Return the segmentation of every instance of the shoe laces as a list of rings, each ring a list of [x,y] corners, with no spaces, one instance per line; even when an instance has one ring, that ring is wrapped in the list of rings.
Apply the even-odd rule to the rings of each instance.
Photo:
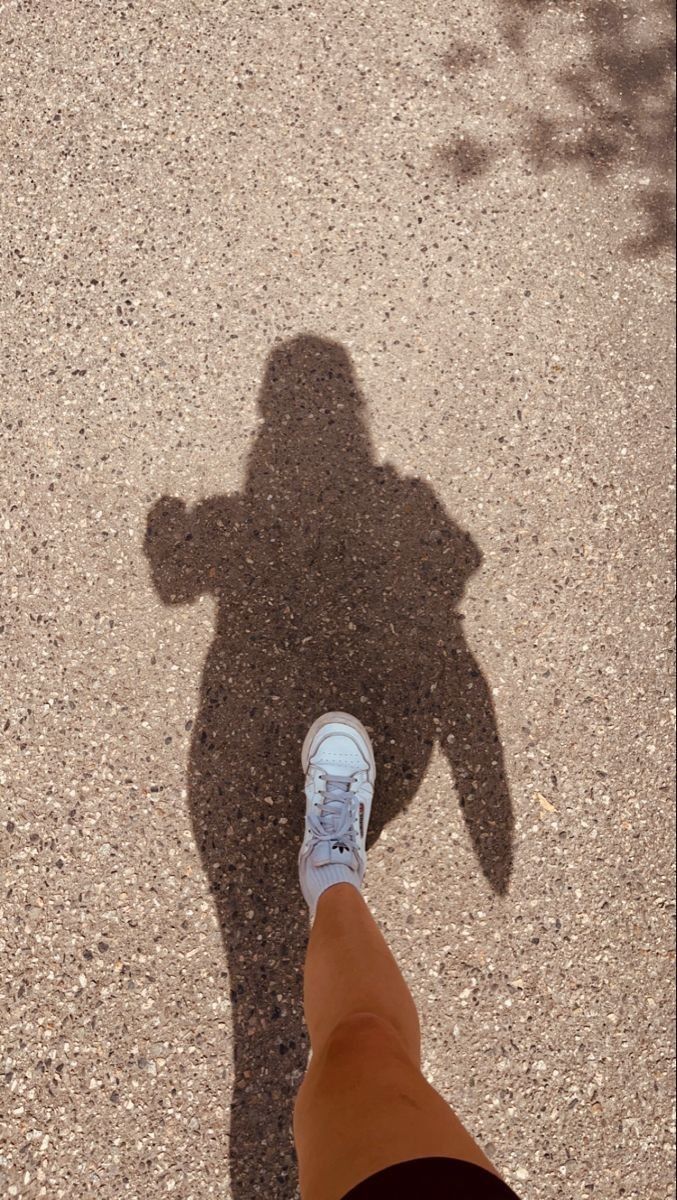
[[[323,772],[321,777],[325,784],[319,807],[313,806],[308,815],[308,823],[313,835],[313,847],[322,842],[328,843],[332,849],[339,849],[348,852],[356,850],[356,845],[353,818],[353,802],[352,777],[333,776]]]

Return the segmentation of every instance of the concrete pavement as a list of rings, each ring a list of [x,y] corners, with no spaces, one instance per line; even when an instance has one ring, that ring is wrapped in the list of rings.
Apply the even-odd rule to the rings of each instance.
[[[0,1183],[8,1196],[284,1200],[296,1195],[289,1107],[306,1059],[299,974],[306,924],[292,869],[298,830],[295,747],[313,705],[359,708],[377,738],[382,805],[367,875],[367,896],[405,972],[422,1015],[426,1071],[523,1197],[669,1197],[672,1193],[672,726],[672,489],[671,30],[665,4],[416,3],[106,4],[74,0],[70,5],[7,3],[3,11],[3,488],[2,984],[3,1136]]]

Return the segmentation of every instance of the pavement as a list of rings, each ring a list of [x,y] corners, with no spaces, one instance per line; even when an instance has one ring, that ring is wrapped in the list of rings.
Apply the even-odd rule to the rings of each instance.
[[[407,977],[422,1017],[425,1070],[524,1200],[673,1196],[672,508],[671,14],[662,0],[560,4],[510,0],[305,3],[46,2],[3,5],[2,528],[2,1071],[0,1189],[7,1197],[286,1200],[297,1195],[289,1113],[308,1053],[299,1000],[307,920],[293,874],[302,807],[297,756],[305,725],[323,707],[351,707],[372,729],[380,769],[366,895]]]

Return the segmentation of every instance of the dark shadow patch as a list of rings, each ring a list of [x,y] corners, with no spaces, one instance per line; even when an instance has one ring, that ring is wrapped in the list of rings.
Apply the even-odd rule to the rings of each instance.
[[[669,251],[674,247],[676,235],[675,206],[674,192],[660,187],[638,197],[637,203],[645,215],[647,228],[643,236],[630,242],[628,248],[631,253],[640,257],[652,257],[664,251]]]
[[[488,145],[466,135],[461,137],[454,143],[442,149],[439,155],[444,167],[450,169],[459,184],[466,184],[481,177],[490,167],[495,157],[494,150]]]
[[[468,43],[453,42],[442,57],[443,66],[450,75],[455,76],[472,69],[484,66],[488,61],[488,55],[484,49]]]
[[[611,134],[604,134],[597,130],[572,135],[568,129],[550,118],[538,117],[528,122],[523,142],[522,150],[530,166],[541,172],[549,171],[561,164],[570,165],[580,165],[595,178],[608,176],[618,161],[621,151],[619,140]]]

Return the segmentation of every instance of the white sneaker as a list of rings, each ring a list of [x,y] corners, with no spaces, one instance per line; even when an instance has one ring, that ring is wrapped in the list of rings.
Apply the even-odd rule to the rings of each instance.
[[[299,855],[299,872],[302,891],[313,916],[320,894],[335,883],[348,882],[360,889],[366,866],[366,838],[376,774],[373,750],[367,730],[355,717],[343,712],[330,712],[317,719],[309,729],[302,748],[302,764],[305,772],[306,816],[305,834]]]

